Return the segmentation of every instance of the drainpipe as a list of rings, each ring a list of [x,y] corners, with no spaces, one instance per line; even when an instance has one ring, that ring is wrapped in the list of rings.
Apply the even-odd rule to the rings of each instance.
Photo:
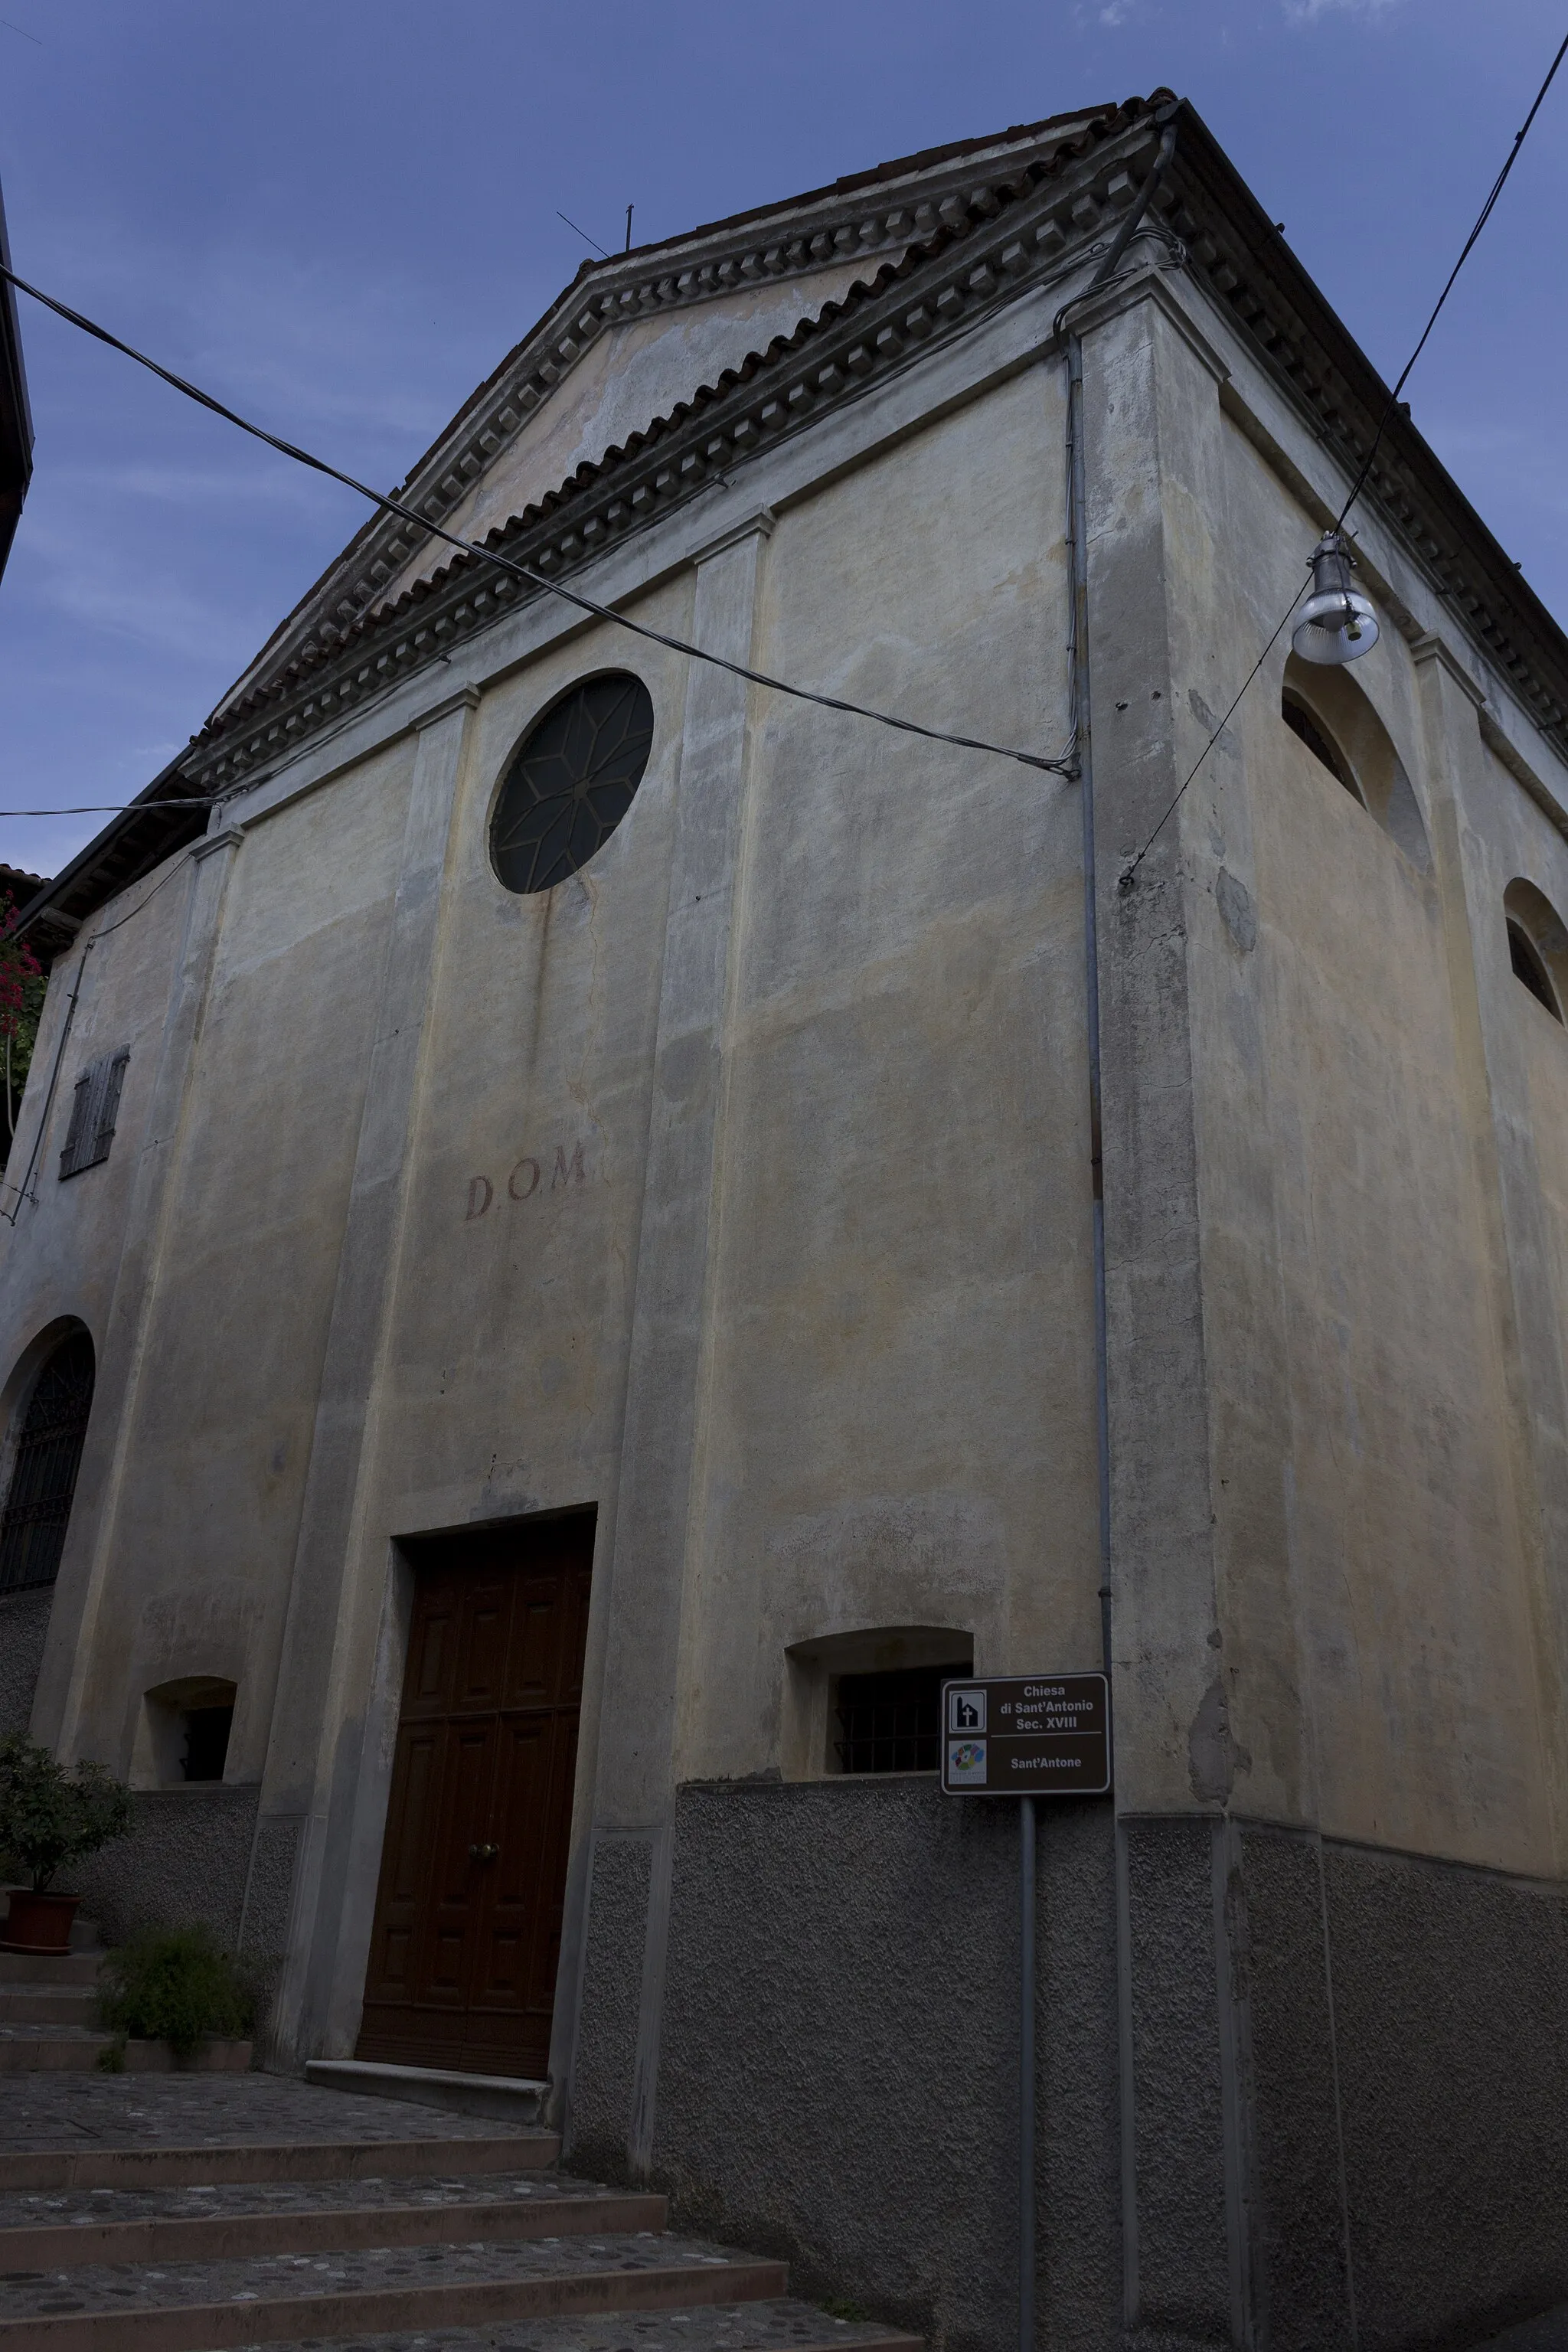
[[[1068,390],[1067,456],[1068,525],[1071,597],[1069,707],[1080,794],[1087,1032],[1089,1059],[1099,1554],[1102,1664],[1109,1683],[1112,1671],[1110,1467],[1101,1107],[1101,1066],[1089,648],[1086,464],[1084,447],[1082,344],[1078,333],[1067,335]],[[1139,2302],[1134,2071],[1132,2048],[1130,1886],[1125,1842],[1118,1827],[1115,1855],[1121,2186],[1124,2326],[1135,2325]],[[1177,132],[1173,112],[1165,119],[1154,164],[1088,287],[1056,316],[1055,330],[1059,334],[1068,311],[1095,294],[1113,277],[1173,158]]]

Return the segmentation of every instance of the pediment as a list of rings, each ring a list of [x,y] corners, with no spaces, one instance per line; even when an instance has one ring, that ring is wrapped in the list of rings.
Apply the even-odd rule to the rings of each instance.
[[[463,408],[395,493],[444,529],[479,539],[499,526],[758,352],[963,214],[979,192],[1018,173],[1020,160],[1047,160],[1115,108],[1089,109],[888,163],[814,192],[584,268],[545,316]],[[318,582],[213,711],[217,721],[288,668],[449,562],[450,548],[393,517],[374,517]]]

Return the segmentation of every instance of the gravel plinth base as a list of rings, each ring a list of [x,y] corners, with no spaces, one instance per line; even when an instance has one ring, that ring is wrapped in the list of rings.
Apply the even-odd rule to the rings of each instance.
[[[25,2074],[8,2077],[0,2105],[0,2152],[95,2146],[140,2148],[488,2138],[515,2137],[515,2126],[503,2120],[475,2117],[415,2103],[351,2094],[304,2084],[292,2078],[254,2073],[243,2074],[138,2076]]]

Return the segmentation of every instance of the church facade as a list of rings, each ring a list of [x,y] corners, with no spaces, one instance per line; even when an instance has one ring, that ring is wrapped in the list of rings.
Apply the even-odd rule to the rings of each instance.
[[[1403,414],[1389,418],[1352,523],[1379,642],[1352,665],[1312,667],[1279,635],[1245,699],[1220,723],[1374,441],[1384,389],[1192,110],[1162,93],[923,155],[584,269],[399,489],[402,505],[519,564],[521,577],[384,513],[367,524],[176,761],[26,912],[53,970],[0,1225],[0,1691],[11,1727],[132,1778],[141,1826],[90,1882],[105,1924],[202,1916],[272,1972],[271,2065],[348,2061],[532,2084],[579,2168],[667,2183],[687,2216],[961,2352],[1016,2341],[1019,1809],[936,1786],[942,1677],[1110,1670],[1114,1790],[1037,1808],[1038,2345],[1456,2346],[1568,2294],[1568,644]]]

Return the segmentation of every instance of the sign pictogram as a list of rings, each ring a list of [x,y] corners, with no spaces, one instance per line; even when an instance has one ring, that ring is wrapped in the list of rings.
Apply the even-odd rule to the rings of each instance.
[[[942,1787],[946,1793],[1017,1796],[1105,1793],[1110,1787],[1109,1686],[1103,1672],[949,1681],[942,1686]]]

